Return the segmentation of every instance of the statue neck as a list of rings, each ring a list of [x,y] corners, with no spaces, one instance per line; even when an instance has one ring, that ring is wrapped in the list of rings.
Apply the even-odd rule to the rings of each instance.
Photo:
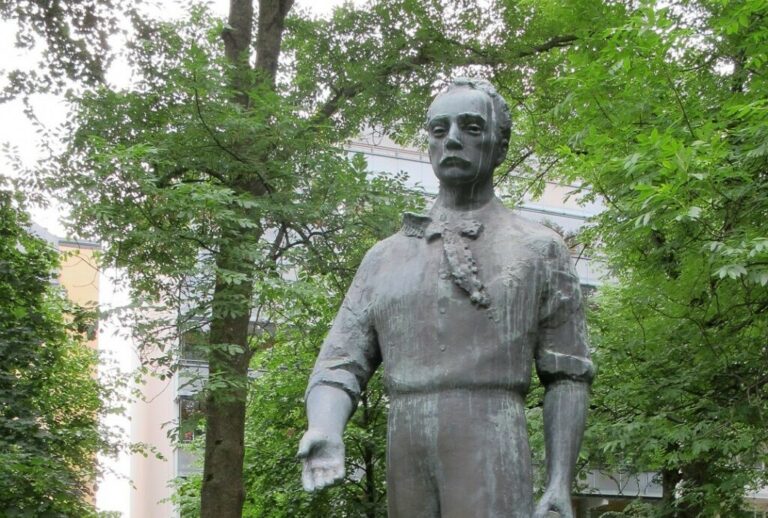
[[[479,209],[495,198],[492,179],[490,179],[486,182],[468,185],[452,186],[441,182],[435,206],[444,209],[459,211],[469,211]]]

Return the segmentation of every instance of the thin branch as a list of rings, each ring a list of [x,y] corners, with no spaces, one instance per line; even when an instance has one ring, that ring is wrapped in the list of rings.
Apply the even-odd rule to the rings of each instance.
[[[520,195],[520,201],[529,192],[531,188],[535,183],[540,181],[544,179],[552,168],[562,159],[562,157],[558,157],[545,167],[533,180],[528,182],[525,189]]]
[[[178,167],[160,177],[156,182],[156,186],[159,188],[164,188],[170,186],[170,181],[180,177],[190,171],[198,171],[203,173],[220,181],[221,183],[226,185],[226,178],[221,174],[208,168],[202,167],[203,168],[193,167]],[[205,181],[206,180],[180,180],[184,183],[193,183]]]
[[[555,36],[543,44],[532,47],[527,50],[518,52],[514,57],[519,58],[527,57],[557,48],[567,47],[579,39],[577,35],[564,35],[562,36]]]
[[[687,127],[692,137],[696,138],[696,135],[692,127],[692,125],[688,117],[687,112],[684,106],[681,98],[678,91],[669,75],[665,69],[665,76],[670,87],[674,93],[676,101],[681,111]]]
[[[283,251],[280,246],[286,236],[287,224],[282,223],[276,237],[270,250],[269,258],[270,257],[275,264],[278,258],[282,255]]]
[[[593,94],[593,98],[600,111],[609,123],[611,126],[615,126],[613,119],[610,116],[604,108],[597,95]]]
[[[583,244],[576,259],[575,260],[575,264],[579,263],[583,257],[585,252],[589,247],[589,245],[585,244]],[[588,262],[589,261],[589,257],[587,257]]]
[[[567,47],[579,39],[576,35],[564,35],[554,37],[542,44],[519,51],[509,57],[490,57],[479,49],[447,40],[449,42],[471,51],[475,58],[466,58],[460,63],[455,63],[456,66],[476,65],[497,66],[506,63],[510,60],[525,58],[557,48]],[[343,87],[330,87],[334,94],[329,100],[324,103],[310,119],[310,126],[319,125],[336,113],[345,100],[350,99],[363,91],[365,84],[361,82]],[[431,64],[435,62],[435,58],[425,52],[423,47],[416,55],[400,61],[386,65],[375,75],[380,78],[410,71],[421,65]]]
[[[219,252],[212,248],[202,240],[194,236],[181,232],[176,232],[174,236],[194,242],[203,249],[215,255]],[[164,232],[169,231],[147,211],[140,202],[134,205],[149,223],[156,228]]]
[[[233,151],[221,143],[213,129],[208,125],[203,116],[200,103],[198,88],[193,88],[193,92],[196,110],[199,120],[206,131],[217,146],[218,147],[237,161],[248,165],[248,162]]]
[[[212,128],[208,125],[203,116],[198,92],[197,88],[193,88],[194,98],[197,115],[202,125],[211,138],[218,147],[237,161],[250,166],[249,162],[221,143]],[[264,177],[260,174],[258,170],[253,169],[253,173],[258,177],[260,183],[267,195],[272,194],[273,191],[271,187]],[[223,182],[227,185],[230,185],[229,182]],[[258,195],[261,193],[254,193]]]
[[[501,174],[495,183],[494,182],[494,187],[498,187],[501,183],[507,179],[512,172],[526,160],[535,152],[531,149],[516,158],[502,175]]]

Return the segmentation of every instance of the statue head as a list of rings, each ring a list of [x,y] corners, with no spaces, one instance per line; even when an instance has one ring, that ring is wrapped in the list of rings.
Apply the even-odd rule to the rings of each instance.
[[[446,89],[435,98],[427,112],[427,129],[429,137],[429,154],[433,169],[440,182],[451,185],[472,185],[491,180],[494,170],[506,157],[511,128],[511,122],[508,105],[488,81],[463,78],[457,78]]]

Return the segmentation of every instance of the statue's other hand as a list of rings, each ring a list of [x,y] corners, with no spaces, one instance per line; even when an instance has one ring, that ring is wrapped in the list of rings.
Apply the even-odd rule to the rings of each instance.
[[[345,451],[341,436],[336,434],[327,434],[322,431],[310,429],[303,436],[300,442],[297,456],[302,460],[302,483],[305,490],[312,492],[334,484],[344,479],[345,472],[344,463]]]
[[[570,492],[567,488],[563,489],[547,488],[538,505],[534,514],[534,518],[551,518],[551,512],[557,513],[560,518],[573,518],[574,516],[571,501]]]

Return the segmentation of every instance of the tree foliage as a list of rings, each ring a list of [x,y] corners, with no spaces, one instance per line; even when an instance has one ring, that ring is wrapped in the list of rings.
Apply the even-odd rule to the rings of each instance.
[[[119,0],[90,0],[48,1],[32,0],[12,1],[0,1],[0,17],[15,34],[15,46],[34,57],[31,61],[35,66],[3,71],[7,76],[0,98],[0,102],[35,93],[48,92],[59,93],[70,87],[82,84],[90,85],[103,83],[108,65],[113,54],[109,52],[110,40],[119,30],[119,13],[128,11],[126,3]]]
[[[112,450],[111,440],[98,422],[106,410],[107,388],[96,381],[97,354],[84,343],[84,329],[89,326],[88,313],[68,302],[52,282],[58,266],[58,253],[46,242],[30,234],[28,217],[21,207],[21,195],[2,187],[0,199],[0,514],[10,517],[57,516],[96,516],[92,500],[97,471],[96,454]]]
[[[634,3],[623,7],[622,15],[572,48],[546,93],[531,102],[551,109],[537,111],[540,140],[536,151],[563,179],[581,185],[580,196],[604,201],[605,210],[582,237],[592,255],[603,259],[616,284],[603,290],[592,320],[595,355],[600,371],[595,390],[588,442],[591,459],[614,469],[658,471],[666,493],[662,514],[669,516],[733,515],[742,507],[744,493],[767,483],[761,464],[765,462],[768,349],[765,344],[768,275],[765,219],[768,110],[765,102],[768,86],[763,72],[768,46],[765,2],[741,1]]]

